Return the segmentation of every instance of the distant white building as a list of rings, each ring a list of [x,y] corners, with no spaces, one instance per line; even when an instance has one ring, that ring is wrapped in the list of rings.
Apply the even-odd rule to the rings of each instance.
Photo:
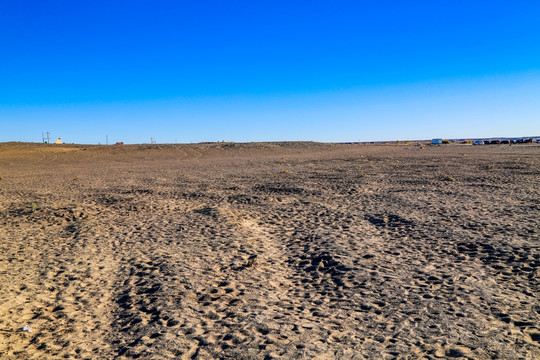
[[[56,144],[62,144],[62,142],[61,138],[59,138],[53,143]]]

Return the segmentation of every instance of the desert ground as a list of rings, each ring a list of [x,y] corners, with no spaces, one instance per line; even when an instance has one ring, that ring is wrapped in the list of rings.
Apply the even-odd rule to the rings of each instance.
[[[0,355],[2,359],[381,359],[540,359],[540,145],[447,145],[443,146],[292,143],[94,146],[0,143]]]

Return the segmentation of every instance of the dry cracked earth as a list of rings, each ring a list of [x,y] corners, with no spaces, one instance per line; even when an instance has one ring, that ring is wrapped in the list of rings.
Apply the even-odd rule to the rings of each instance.
[[[341,145],[293,143],[99,146],[17,144],[0,144],[0,358],[5,359],[351,359],[540,359],[539,283],[540,247],[540,145],[496,146]],[[27,324],[33,332],[21,330]]]

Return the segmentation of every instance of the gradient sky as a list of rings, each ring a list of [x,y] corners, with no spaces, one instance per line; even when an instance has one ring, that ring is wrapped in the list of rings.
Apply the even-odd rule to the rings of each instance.
[[[312,140],[317,141],[350,141],[540,135],[540,2],[536,1],[100,1],[49,1],[0,0],[0,141],[41,141],[41,131],[50,131],[53,138],[62,137],[65,142],[100,143],[122,141],[129,143],[149,142],[151,136],[161,142]]]

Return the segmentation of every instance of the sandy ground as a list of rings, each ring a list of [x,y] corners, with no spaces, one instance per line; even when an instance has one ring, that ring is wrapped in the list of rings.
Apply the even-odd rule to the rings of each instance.
[[[103,146],[0,144],[0,359],[47,359],[51,358],[118,359],[394,359],[466,358],[471,359],[540,359],[540,285],[540,146],[393,146],[287,143],[283,144],[240,144]],[[33,332],[20,331],[27,324]]]

